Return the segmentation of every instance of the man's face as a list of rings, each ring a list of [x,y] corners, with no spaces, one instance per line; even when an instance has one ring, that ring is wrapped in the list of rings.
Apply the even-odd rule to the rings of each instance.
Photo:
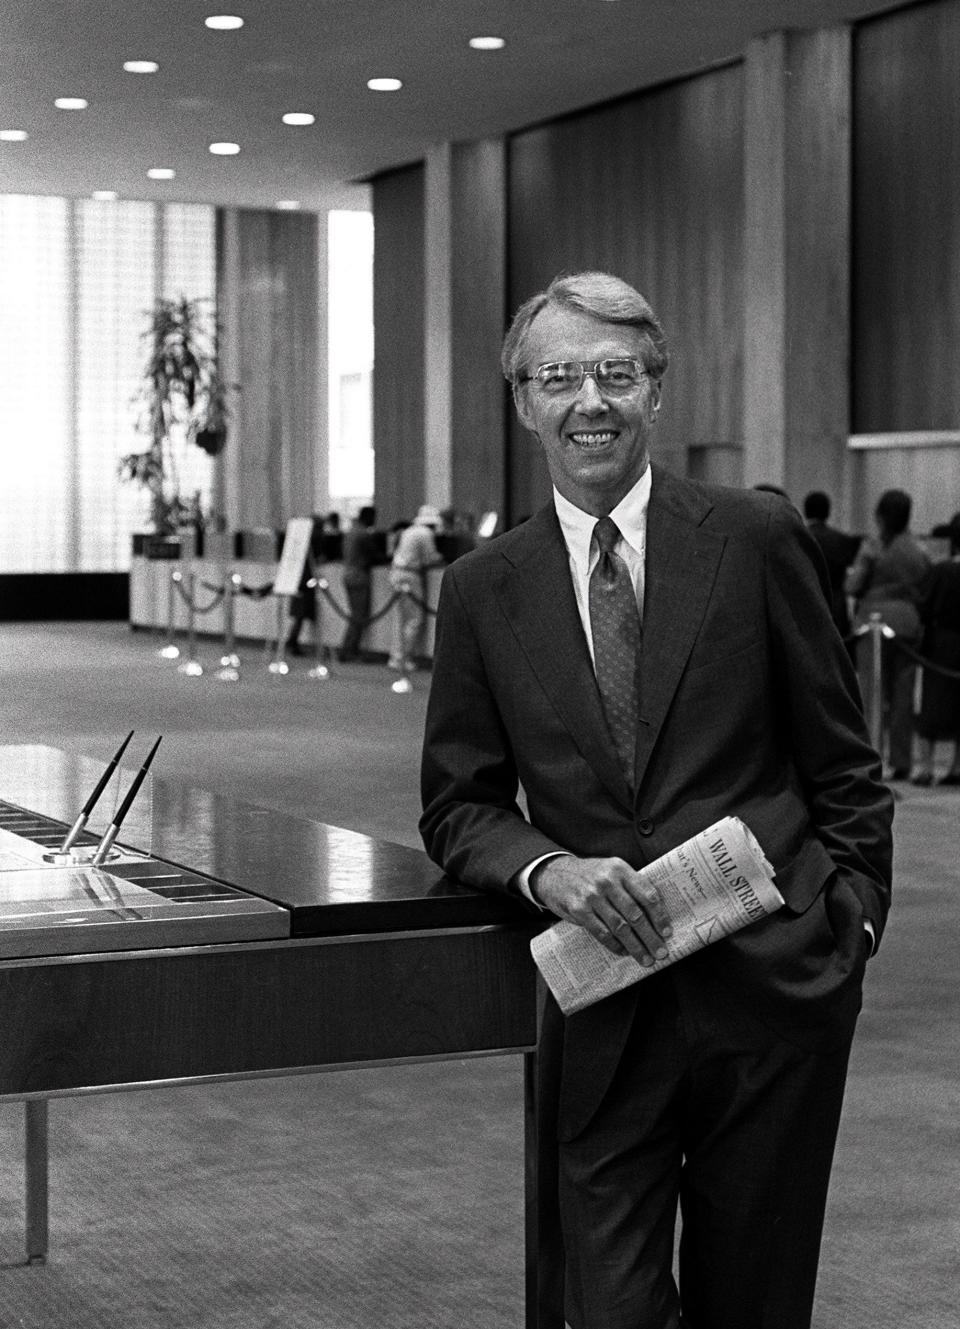
[[[605,395],[592,376],[585,376],[578,392],[554,398],[541,392],[536,383],[520,384],[516,396],[518,414],[523,425],[538,437],[545,450],[548,469],[555,488],[572,503],[595,516],[606,515],[640,478],[649,463],[648,442],[659,400],[659,387],[647,376],[626,394]],[[548,305],[535,317],[525,340],[523,373],[534,373],[541,364],[564,360],[592,363],[609,358],[632,358],[644,362],[645,341],[637,328],[602,322],[576,309]]]

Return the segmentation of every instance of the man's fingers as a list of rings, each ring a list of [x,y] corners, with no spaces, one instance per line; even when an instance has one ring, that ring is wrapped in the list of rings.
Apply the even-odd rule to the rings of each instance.
[[[666,959],[667,953],[665,940],[673,933],[660,904],[659,893],[653,892],[654,899],[645,898],[642,903],[627,889],[621,887],[611,892],[609,898],[597,910],[603,922],[624,948],[642,962]]]
[[[667,953],[665,945],[646,917],[641,912],[632,921],[611,908],[606,908],[598,916],[599,928],[590,928],[605,945],[607,936],[616,943],[616,948],[607,946],[616,953],[629,953],[645,965],[653,963],[654,959],[664,959]]]
[[[536,877],[537,891],[543,903],[560,915],[584,927],[614,955],[630,954],[647,966],[667,957],[665,942],[672,934],[668,913],[658,891],[640,880],[637,872],[621,859],[579,860],[572,856],[561,856],[546,861]]]
[[[636,873],[633,881],[626,884],[626,892],[630,900],[624,905],[619,905],[621,912],[631,921],[639,912],[645,914],[660,937],[668,939],[672,936],[672,928],[666,904],[657,888],[641,881]]]
[[[621,956],[629,953],[627,949],[621,942],[616,935],[601,922],[597,920],[594,924],[588,925],[588,929],[599,942],[614,955]]]
[[[630,953],[616,925],[619,916],[612,911],[606,910],[602,913],[590,907],[584,907],[573,912],[569,916],[571,921],[575,922],[587,931],[608,950],[615,955],[624,955]]]

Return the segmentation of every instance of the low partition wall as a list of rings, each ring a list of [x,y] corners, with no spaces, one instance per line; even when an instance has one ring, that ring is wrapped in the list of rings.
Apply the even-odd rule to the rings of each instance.
[[[10,573],[0,575],[0,620],[26,622],[51,621],[99,621],[122,620],[128,617],[128,578],[125,572],[66,572],[62,573]]]

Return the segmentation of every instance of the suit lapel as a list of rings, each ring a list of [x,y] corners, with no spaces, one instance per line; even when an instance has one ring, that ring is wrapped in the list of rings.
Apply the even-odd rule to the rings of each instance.
[[[506,567],[495,588],[504,615],[551,704],[555,707],[583,756],[610,792],[628,808],[633,802],[604,719],[600,697],[573,590],[567,551],[552,502],[524,524],[523,539],[511,550]]]
[[[495,590],[504,615],[540,683],[585,758],[611,793],[628,809],[634,800],[625,780],[607,726],[574,595],[566,546],[551,502],[524,525],[523,538],[510,551]],[[639,789],[709,601],[726,538],[701,527],[712,505],[700,492],[655,466],[648,514],[643,629],[640,669],[640,716],[636,751],[635,788]]]
[[[710,597],[726,538],[700,526],[712,506],[700,492],[655,467],[648,515],[640,695],[641,722],[638,731],[635,778],[639,788],[703,618]]]

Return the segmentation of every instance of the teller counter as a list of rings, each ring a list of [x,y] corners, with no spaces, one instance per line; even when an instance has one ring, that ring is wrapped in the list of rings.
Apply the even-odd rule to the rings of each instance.
[[[562,1329],[548,1118],[552,1102],[536,1052],[539,994],[528,941],[541,924],[521,902],[464,888],[447,878],[419,851],[156,779],[146,782],[109,859],[94,869],[87,861],[103,827],[92,820],[72,852],[80,862],[58,863],[57,849],[103,765],[47,746],[0,746],[0,1008],[4,1013],[4,1037],[0,1042],[0,1098],[26,1102],[27,1259],[42,1262],[48,1247],[47,1145],[49,1101],[59,1096],[391,1063],[508,1054],[522,1056],[526,1114],[526,1323],[529,1329]],[[133,767],[103,797],[107,821]]]
[[[204,558],[151,558],[135,555],[130,562],[130,623],[133,628],[163,630],[169,627],[172,606],[174,630],[180,634],[186,633],[188,609],[182,594],[171,591],[171,572],[180,571],[184,588],[191,573],[194,577],[194,601],[199,611],[195,620],[197,635],[222,638],[225,627],[223,600],[216,601],[215,589],[223,586],[230,575],[237,574],[243,586],[252,592],[272,584],[277,563],[245,559],[227,561]],[[261,599],[241,592],[234,599],[234,633],[239,640],[273,641],[288,628],[288,600],[269,595]],[[343,564],[336,562],[322,564],[319,575],[327,584],[327,596],[321,595],[321,638],[324,645],[336,649],[343,638],[348,601],[343,584]],[[391,610],[371,623],[365,635],[363,649],[388,655],[393,648],[395,610]],[[376,616],[393,597],[387,565],[372,569],[371,616]],[[442,568],[427,572],[425,602],[435,610],[438,599]],[[434,625],[433,614],[427,614],[425,653],[432,656]]]

